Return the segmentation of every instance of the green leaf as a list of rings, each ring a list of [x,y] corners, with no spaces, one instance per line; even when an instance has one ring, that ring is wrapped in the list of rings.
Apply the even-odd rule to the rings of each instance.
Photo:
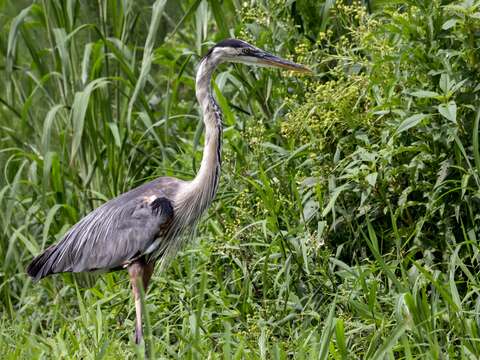
[[[228,35],[228,29],[229,27],[226,21],[226,15],[224,7],[225,7],[224,1],[214,0],[210,0],[209,2],[216,24],[218,27],[217,31],[219,31],[221,35],[221,37],[227,37]]]
[[[59,64],[61,65],[61,70],[64,78],[63,79],[64,91],[66,92],[68,88],[67,86],[70,74],[70,70],[71,66],[67,46],[67,35],[65,29],[61,28],[54,28],[53,31],[55,41],[60,60]]]
[[[98,87],[106,85],[109,82],[104,78],[98,78],[88,84],[84,90],[76,93],[74,97],[72,108],[71,117],[73,125],[73,137],[70,158],[70,162],[73,161],[79,149],[82,139],[86,113],[88,106],[91,93]]]
[[[320,29],[321,31],[325,31],[329,22],[331,19],[329,15],[330,10],[335,4],[335,0],[328,0],[324,2],[324,3],[321,16],[321,22]]]
[[[169,39],[174,36],[180,27],[191,15],[198,7],[202,1],[203,0],[195,0],[184,13],[184,14],[177,24],[176,24],[174,28],[169,34],[167,38],[168,39]]]
[[[450,81],[450,78],[448,74],[444,73],[440,75],[440,78],[439,85],[444,94],[448,94],[452,85]]]
[[[86,85],[88,81],[89,73],[90,59],[94,43],[89,43],[84,47],[84,52],[81,69],[81,80],[83,85]]]
[[[117,124],[113,122],[109,122],[108,125],[114,138],[115,144],[118,148],[121,148],[121,143],[119,131]]]
[[[473,151],[475,166],[476,164],[477,173],[480,174],[480,153],[479,134],[480,112],[480,107],[478,107],[474,122],[472,139],[473,145]]]
[[[432,91],[424,90],[418,90],[420,91],[415,91],[411,93],[411,95],[420,98],[436,98],[440,96],[438,93]]]
[[[33,5],[31,5],[21,11],[20,14],[13,19],[8,38],[7,50],[6,61],[5,60],[6,66],[6,70],[8,76],[13,68],[13,58],[16,47],[18,33],[22,24],[29,13]]]
[[[320,344],[319,353],[317,359],[327,359],[330,350],[329,347],[330,341],[334,331],[336,323],[335,313],[336,307],[336,300],[335,298],[330,307],[329,313],[325,321],[324,326],[321,332]]]
[[[441,115],[447,119],[455,123],[456,123],[457,117],[457,107],[455,102],[451,101],[450,102],[446,104],[442,104],[438,106],[438,110]]]
[[[42,238],[42,242],[41,249],[44,249],[46,243],[48,238],[50,227],[53,221],[55,216],[60,209],[65,205],[61,204],[56,204],[49,210],[47,215],[43,224]]]
[[[366,178],[367,181],[373,188],[376,184],[377,178],[378,174],[379,173],[375,172],[367,175]]]
[[[335,335],[336,342],[337,348],[338,348],[341,355],[341,359],[345,360],[348,359],[348,350],[347,350],[344,326],[344,322],[343,319],[339,318],[336,320]]]
[[[424,119],[429,115],[425,114],[415,114],[405,119],[400,125],[397,129],[397,133],[401,133],[417,125]]]
[[[128,106],[127,123],[129,130],[131,126],[131,115],[133,110],[133,106],[136,100],[146,83],[150,71],[153,58],[153,48],[155,44],[155,40],[158,33],[158,29],[166,2],[166,0],[158,0],[153,4],[152,16],[147,36],[144,47],[142,63],[139,77],[138,78]]]
[[[457,22],[457,19],[450,19],[448,20],[442,25],[442,29],[445,30],[447,30],[453,27],[454,27]]]
[[[404,334],[408,327],[406,321],[397,326],[384,341],[383,343],[374,354],[372,360],[378,360],[386,358],[387,353],[391,351],[396,346],[398,341],[400,337]]]
[[[235,124],[235,119],[232,111],[229,105],[227,100],[223,95],[216,82],[213,82],[214,92],[215,90],[215,95],[218,101],[223,113],[224,121],[227,126],[231,126]]]
[[[41,137],[42,148],[45,155],[49,150],[51,133],[52,126],[57,113],[63,108],[66,106],[60,104],[56,104],[58,105],[53,106],[48,112],[43,125],[42,138]]]
[[[347,189],[349,187],[348,183],[338,187],[334,189],[330,196],[330,199],[327,205],[323,210],[322,213],[322,217],[325,217],[333,208],[338,197],[341,193],[342,191]]]

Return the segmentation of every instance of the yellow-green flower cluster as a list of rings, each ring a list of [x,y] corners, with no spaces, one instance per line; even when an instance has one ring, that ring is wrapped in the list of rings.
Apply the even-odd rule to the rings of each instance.
[[[244,189],[240,191],[231,205],[236,209],[236,215],[235,219],[231,219],[230,221],[226,222],[226,228],[225,233],[227,237],[233,237],[246,223],[250,222],[251,218],[255,218],[258,212],[257,204],[261,203],[260,198],[253,198],[252,194],[248,188],[244,188]],[[245,236],[249,237],[248,236],[249,231],[247,230],[241,233],[240,240]]]
[[[266,131],[265,127],[262,121],[258,120],[253,124],[245,129],[245,134],[244,132],[245,139],[248,143],[252,151],[256,152],[261,151],[260,146],[265,140],[264,138]]]
[[[265,10],[258,6],[253,6],[245,2],[242,5],[241,13],[242,23],[254,23],[263,26],[268,27],[270,24],[270,18]]]
[[[342,136],[346,130],[369,122],[368,110],[369,103],[365,93],[369,80],[363,75],[352,75],[347,77],[341,77],[337,80],[331,80],[324,83],[313,83],[304,99],[298,99],[292,96],[289,100],[291,107],[295,109],[287,115],[287,119],[282,125],[282,135],[288,138],[294,138],[301,143],[314,143],[318,150],[322,150],[326,145],[334,143],[335,139]]]
[[[341,13],[342,15],[346,15],[354,17],[355,19],[359,19],[364,18],[367,14],[365,7],[365,5],[363,5],[361,1],[356,0],[352,2],[350,3],[352,4],[347,4],[346,5],[344,1],[337,1],[334,6],[332,10],[333,11],[337,13]]]

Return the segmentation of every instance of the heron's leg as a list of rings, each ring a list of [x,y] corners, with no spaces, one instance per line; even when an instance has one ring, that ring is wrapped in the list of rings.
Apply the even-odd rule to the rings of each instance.
[[[136,317],[135,328],[135,343],[138,344],[140,343],[143,337],[142,316],[141,291],[142,286],[145,295],[146,293],[149,281],[153,272],[154,267],[154,263],[146,263],[142,260],[140,260],[135,262],[128,266],[128,270],[132,287],[132,290],[135,302]]]

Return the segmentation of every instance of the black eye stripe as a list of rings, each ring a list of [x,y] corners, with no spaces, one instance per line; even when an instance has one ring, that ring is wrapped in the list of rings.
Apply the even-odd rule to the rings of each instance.
[[[239,49],[240,53],[241,54],[247,56],[258,56],[257,52],[258,51],[249,44],[243,41],[235,39],[227,39],[218,43],[207,52],[204,58],[205,58],[211,55],[215,48],[230,48]]]
[[[235,39],[226,39],[216,44],[215,47],[224,47],[243,48],[244,48],[250,45],[242,41]]]

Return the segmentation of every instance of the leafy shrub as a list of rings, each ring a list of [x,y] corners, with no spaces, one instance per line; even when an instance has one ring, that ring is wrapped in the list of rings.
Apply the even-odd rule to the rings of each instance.
[[[286,137],[295,139],[293,146],[304,143],[315,143],[316,159],[312,163],[310,185],[317,193],[314,198],[321,203],[316,217],[317,221],[327,221],[329,226],[328,239],[334,243],[345,242],[352,250],[367,247],[362,243],[367,221],[374,221],[383,228],[382,236],[385,252],[396,244],[405,248],[415,244],[429,250],[439,250],[439,260],[447,247],[461,241],[466,233],[479,231],[479,211],[478,152],[478,120],[475,116],[478,105],[478,88],[475,80],[478,67],[472,51],[479,42],[475,12],[477,7],[466,4],[442,6],[439,2],[420,2],[415,6],[403,7],[400,12],[387,8],[371,17],[356,6],[337,6],[335,10],[348,14],[357,11],[361,26],[351,27],[345,37],[336,42],[337,54],[320,62],[337,61],[336,66],[327,79],[322,79],[310,86],[311,92],[304,98],[292,98],[295,110],[289,113],[284,129]],[[303,53],[318,52],[319,41]]]

